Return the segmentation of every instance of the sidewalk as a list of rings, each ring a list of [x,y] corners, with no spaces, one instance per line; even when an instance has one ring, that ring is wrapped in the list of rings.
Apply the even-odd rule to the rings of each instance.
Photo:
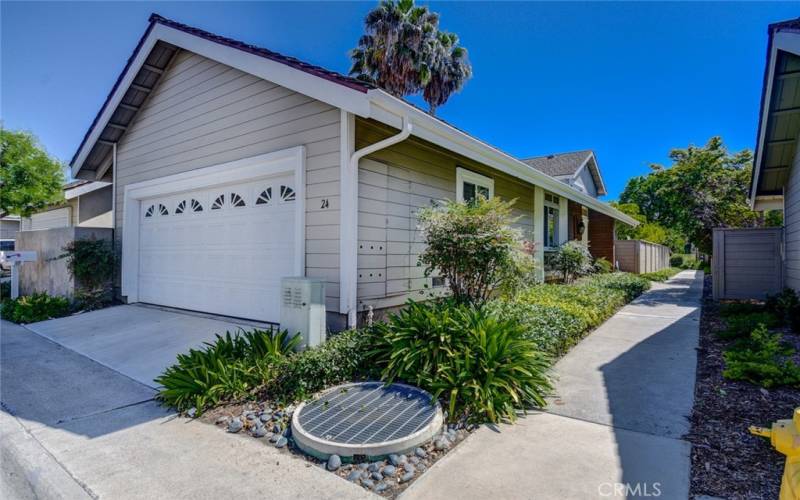
[[[519,420],[516,424],[482,428],[433,467],[404,493],[403,499],[488,498],[564,499],[601,498],[636,498],[687,499],[689,490],[690,445],[680,437],[689,430],[688,416],[692,409],[703,280],[702,272],[684,271],[665,284],[654,283],[651,290],[621,310],[577,346],[556,364],[556,396],[552,398],[546,412],[536,412]]]
[[[153,389],[42,337],[23,327],[2,320],[0,327],[2,383],[2,408],[0,412],[0,438],[2,442],[0,476],[0,499],[79,499],[83,498],[138,499],[187,498],[198,499],[243,498],[297,499],[304,498],[371,498],[370,493],[292,455],[250,437],[232,436],[211,425],[178,417],[155,402]]]

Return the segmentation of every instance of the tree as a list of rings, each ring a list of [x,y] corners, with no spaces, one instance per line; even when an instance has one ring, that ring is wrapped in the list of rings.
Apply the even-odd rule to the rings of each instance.
[[[747,201],[752,155],[748,149],[734,154],[728,152],[720,137],[712,137],[703,147],[691,145],[684,149],[673,149],[670,153],[672,164],[669,168],[659,165],[651,166],[652,172],[647,175],[631,179],[620,197],[620,203],[635,203],[647,220],[686,235],[687,239],[705,253],[712,253],[712,230],[716,227],[752,227],[757,221],[756,214],[750,208]]]
[[[368,13],[365,19],[365,34],[359,39],[357,47],[351,50],[352,66],[349,73],[362,80],[370,82],[398,97],[422,93],[433,114],[438,106],[444,104],[452,93],[459,91],[472,74],[466,49],[460,46],[457,35],[439,30],[439,15],[424,6],[416,6],[413,0],[383,0],[377,7]]]
[[[64,181],[61,163],[47,154],[33,135],[27,132],[0,129],[0,185],[2,192],[0,199],[0,217],[12,214],[27,216],[63,199],[62,185]]]
[[[616,227],[616,232],[617,238],[622,240],[631,239],[643,240],[667,246],[674,252],[683,252],[685,245],[687,241],[686,237],[677,230],[665,227],[657,223],[648,221],[646,217],[642,215],[639,206],[634,203],[623,203],[611,202],[611,205],[626,214],[637,220],[640,224],[634,227],[621,223],[617,222]]]
[[[423,98],[429,105],[430,114],[435,114],[436,108],[444,104],[452,94],[460,91],[465,83],[472,75],[472,69],[467,58],[467,50],[459,45],[459,38],[454,33],[439,32],[437,43],[432,44],[434,50],[439,53],[434,56],[426,58],[429,69],[429,77],[424,70],[422,79],[425,83],[423,91]]]

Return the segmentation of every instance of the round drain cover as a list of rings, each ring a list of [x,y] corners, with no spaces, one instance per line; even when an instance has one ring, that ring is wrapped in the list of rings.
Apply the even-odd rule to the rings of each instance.
[[[397,383],[386,386],[380,382],[366,382],[341,385],[326,391],[314,399],[300,405],[292,416],[292,435],[298,446],[306,453],[324,459],[333,454],[348,458],[358,454],[373,457],[409,451],[433,437],[441,427],[443,422],[442,410],[437,400],[432,403],[432,395],[421,389]]]

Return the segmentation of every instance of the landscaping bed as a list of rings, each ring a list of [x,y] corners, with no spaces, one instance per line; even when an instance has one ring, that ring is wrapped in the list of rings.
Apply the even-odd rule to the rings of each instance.
[[[791,418],[793,410],[800,405],[800,390],[796,387],[777,386],[767,389],[747,381],[726,379],[723,375],[726,364],[723,353],[731,348],[732,340],[720,338],[720,332],[728,331],[731,321],[730,317],[723,317],[720,304],[711,299],[711,275],[705,278],[694,407],[691,419],[691,431],[686,437],[692,444],[691,495],[707,495],[730,499],[778,498],[785,457],[774,450],[767,439],[752,435],[747,431],[750,425],[769,427],[775,420]],[[770,330],[781,334],[783,341],[795,349],[794,362],[800,362],[796,353],[800,350],[800,335],[791,332],[787,326],[774,326]]]
[[[478,426],[474,425],[467,426],[456,424],[445,425],[435,437],[408,453],[390,455],[384,459],[370,461],[365,457],[356,456],[350,463],[342,463],[341,459],[321,460],[306,454],[297,447],[291,438],[290,422],[295,405],[283,406],[267,402],[250,402],[242,404],[234,404],[217,407],[203,414],[198,420],[218,427],[223,431],[261,441],[267,446],[272,446],[284,451],[287,455],[310,466],[316,466],[384,497],[394,498],[407,488],[411,483],[465,439]]]

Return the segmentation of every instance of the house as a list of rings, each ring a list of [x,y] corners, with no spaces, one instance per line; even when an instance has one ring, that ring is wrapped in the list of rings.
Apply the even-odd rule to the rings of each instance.
[[[759,211],[778,209],[784,213],[783,256],[783,284],[800,292],[800,157],[797,146],[800,133],[800,18],[794,20],[771,24],[768,29],[767,63],[765,68],[753,169],[750,186],[750,201],[752,209]]]
[[[110,182],[104,182],[84,180],[76,180],[63,185],[64,201],[49,207],[28,217],[21,218],[20,230],[24,231],[41,230],[73,226],[80,227],[112,228],[112,186]]]
[[[359,311],[394,307],[443,286],[417,267],[417,257],[424,245],[416,228],[416,209],[444,198],[470,199],[479,194],[515,199],[519,225],[536,244],[538,260],[570,236],[570,209],[587,219],[589,241],[613,240],[614,220],[635,225],[636,221],[594,197],[541,171],[367,83],[270,51],[152,15],[147,29],[70,162],[75,178],[114,183],[115,239],[122,252],[119,295],[125,300],[276,322],[280,313],[280,277],[305,276],[325,279],[328,322],[334,329],[356,324]]]

